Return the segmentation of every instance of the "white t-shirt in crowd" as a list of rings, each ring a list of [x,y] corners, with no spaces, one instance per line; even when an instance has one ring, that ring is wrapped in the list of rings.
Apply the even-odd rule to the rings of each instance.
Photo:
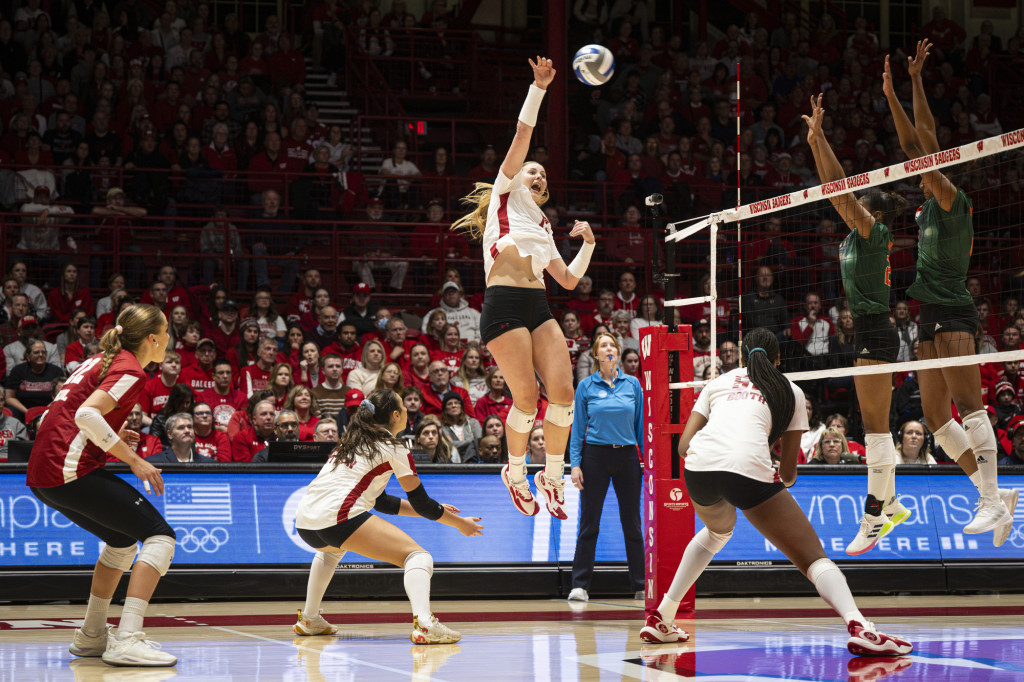
[[[296,527],[309,530],[319,530],[334,526],[373,508],[377,498],[385,489],[392,473],[399,477],[416,475],[416,470],[411,452],[403,446],[388,444],[380,447],[378,456],[371,458],[359,455],[348,465],[340,461],[335,467],[335,457],[331,457],[308,487],[296,510]]]
[[[764,482],[774,482],[776,474],[771,461],[768,439],[772,423],[770,409],[760,392],[747,377],[747,368],[737,368],[709,382],[701,392],[693,408],[693,412],[703,415],[709,422],[691,439],[684,467],[692,471],[726,471]],[[801,388],[789,381],[794,394],[796,409],[785,431],[807,431],[808,425],[804,394]]]
[[[531,256],[534,275],[543,282],[543,271],[551,261],[561,257],[554,242],[550,223],[534,199],[530,190],[522,184],[522,170],[513,178],[508,178],[499,170],[492,191],[483,238],[485,280],[497,256],[507,246],[514,245],[522,257]]]

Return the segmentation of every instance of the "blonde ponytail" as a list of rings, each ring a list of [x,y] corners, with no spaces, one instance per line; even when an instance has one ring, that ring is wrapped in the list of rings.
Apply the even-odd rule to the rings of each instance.
[[[103,357],[100,376],[100,383],[104,379],[114,359],[122,349],[121,338],[116,328],[111,328],[104,333],[99,342],[99,346],[103,353]]]
[[[475,207],[471,213],[465,215],[451,225],[449,229],[464,232],[472,239],[478,239],[482,237],[486,222],[489,205],[494,185],[486,183],[475,183],[473,191],[460,199],[460,203],[467,207]]]
[[[106,331],[100,340],[99,346],[103,353],[100,381],[105,377],[115,357],[124,349],[135,353],[151,335],[160,333],[161,329],[166,323],[166,319],[160,309],[153,305],[145,304],[135,304],[124,308],[117,317],[116,326]]]

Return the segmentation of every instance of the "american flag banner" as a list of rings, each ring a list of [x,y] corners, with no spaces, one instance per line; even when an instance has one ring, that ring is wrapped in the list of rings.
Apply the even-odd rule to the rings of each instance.
[[[230,524],[232,520],[231,493],[230,484],[166,484],[164,506],[166,521],[170,524],[221,523]]]

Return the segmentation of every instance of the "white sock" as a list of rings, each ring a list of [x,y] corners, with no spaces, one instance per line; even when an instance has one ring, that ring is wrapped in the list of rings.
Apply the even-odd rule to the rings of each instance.
[[[431,555],[423,550],[410,553],[406,558],[404,565],[404,586],[413,612],[421,626],[430,626],[432,616],[430,606],[430,584],[433,565]]]
[[[982,491],[982,477],[980,468],[979,466],[979,470],[974,473],[969,475],[969,478],[976,488],[981,495]]]
[[[128,635],[142,630],[145,613],[148,607],[148,601],[136,598],[128,597],[125,601],[117,630],[119,638],[123,639]]]
[[[106,632],[107,616],[111,598],[103,599],[94,594],[90,594],[82,630],[84,634],[90,637],[96,637]]]
[[[670,621],[674,620],[680,604],[687,592],[710,562],[716,553],[703,546],[698,537],[708,532],[703,528],[687,546],[682,557],[676,573],[658,608],[658,612],[663,620]]]
[[[890,480],[890,473],[892,469],[890,465],[890,449],[892,445],[892,438],[890,434],[878,434],[872,433],[865,435],[867,470],[867,485],[868,495],[872,496],[884,506],[887,500],[887,490]],[[881,515],[881,510],[875,516]]]
[[[318,551],[311,563],[310,572],[307,583],[306,599],[302,614],[307,618],[314,618],[319,612],[322,600],[328,586],[334,575],[337,566],[344,554],[340,554]]]
[[[526,455],[513,456],[510,452],[508,457],[509,467],[509,477],[512,483],[518,484],[526,481]]]
[[[819,559],[809,568],[808,575],[822,599],[827,603],[848,623],[852,620],[857,620],[863,624],[867,622],[860,612],[853,598],[844,575],[834,563],[827,559]]]
[[[564,474],[564,453],[560,454],[553,454],[547,453],[545,463],[545,476],[552,481],[559,481],[563,480]]]

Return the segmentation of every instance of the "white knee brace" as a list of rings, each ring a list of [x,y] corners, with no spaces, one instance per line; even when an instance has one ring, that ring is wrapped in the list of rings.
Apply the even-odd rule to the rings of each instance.
[[[573,422],[574,408],[574,404],[564,404],[550,403],[545,414],[545,421],[554,425],[562,427],[571,427]]]
[[[838,572],[839,568],[829,558],[822,558],[817,560],[808,567],[807,573],[807,577],[812,583],[816,585],[819,578],[825,573],[833,570]]]
[[[870,467],[883,467],[895,464],[895,453],[892,436],[888,433],[884,434],[878,434],[872,433],[865,435],[866,457],[866,465]]]
[[[166,575],[171,563],[175,550],[175,539],[168,536],[156,535],[145,539],[139,552],[138,560],[146,563],[155,569],[162,576]]]
[[[428,576],[432,576],[433,568],[432,556],[427,552],[423,550],[419,550],[411,553],[407,556],[404,562],[404,569],[406,573],[419,569],[427,572]]]
[[[936,442],[950,458],[956,461],[962,456],[964,452],[971,448],[971,443],[966,432],[963,429],[956,421],[952,419],[934,432],[934,437]],[[991,432],[991,428],[988,425],[986,417],[986,426]]]
[[[963,420],[966,435],[971,448],[977,456],[977,450],[994,450],[997,446],[993,429],[989,420],[988,413],[984,410],[980,410],[966,416]]]
[[[337,553],[333,553],[321,551],[317,551],[314,557],[314,561],[319,561],[326,567],[333,571],[337,567],[346,552]]]
[[[506,427],[511,430],[523,434],[529,434],[533,426],[537,413],[536,408],[531,414],[520,410],[517,406],[513,405],[510,410],[506,419]]]
[[[128,571],[131,567],[137,552],[137,543],[128,547],[116,548],[105,545],[98,558],[99,563],[110,568],[119,570],[123,572]]]
[[[694,537],[694,541],[702,547],[713,554],[715,554],[723,548],[732,536],[732,531],[725,534],[721,534],[710,531],[705,527],[700,530]]]

